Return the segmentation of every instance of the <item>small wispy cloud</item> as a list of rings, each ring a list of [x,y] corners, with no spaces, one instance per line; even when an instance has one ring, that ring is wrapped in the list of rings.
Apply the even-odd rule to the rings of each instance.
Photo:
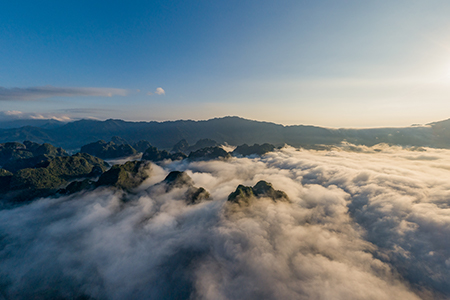
[[[9,116],[19,116],[23,114],[23,112],[14,110],[15,111],[6,111],[2,112],[4,115]]]
[[[55,87],[49,85],[49,86],[18,88],[10,88],[0,87],[0,101],[28,101],[53,97],[63,97],[86,96],[91,96],[110,97],[118,95],[119,96],[125,96],[130,92],[126,89],[110,88],[82,87]]]
[[[147,92],[146,95],[151,96],[155,94],[158,95],[165,95],[165,90],[163,88],[159,87],[153,92]]]
[[[31,119],[38,120],[51,119],[66,122],[73,120],[70,116],[66,114],[56,113],[34,113],[24,112],[15,110],[13,111],[0,111],[0,121],[7,121],[22,120]]]
[[[92,113],[96,113],[113,112],[117,112],[117,110],[109,108],[89,108],[85,107],[87,108],[71,108],[59,109],[56,111],[60,112],[72,114],[80,114],[84,115]]]
[[[163,88],[159,87],[158,87],[155,92],[155,94],[160,95],[165,95],[165,90]]]
[[[54,115],[44,114],[33,114],[35,115],[30,115],[30,119],[39,120],[46,120],[50,119],[59,121],[63,122],[67,122],[72,120],[73,119],[68,116],[64,115]]]

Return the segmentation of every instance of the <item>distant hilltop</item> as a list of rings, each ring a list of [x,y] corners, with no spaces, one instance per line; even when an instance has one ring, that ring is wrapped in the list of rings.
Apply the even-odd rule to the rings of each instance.
[[[0,129],[0,143],[7,142],[20,142],[27,140],[39,143],[48,143],[67,149],[78,149],[82,146],[100,140],[110,140],[113,136],[125,137],[129,143],[135,143],[144,139],[160,149],[170,150],[175,144],[183,139],[192,144],[201,139],[210,139],[222,144],[236,145],[260,143],[268,143],[280,146],[287,144],[296,147],[314,148],[323,145],[334,145],[346,141],[353,144],[370,146],[381,143],[404,146],[421,147],[450,148],[450,120],[430,123],[425,126],[414,126],[399,128],[339,129],[334,129],[315,126],[298,125],[288,126],[267,122],[255,121],[237,117],[224,117],[201,121],[183,120],[159,122],[132,122],[115,119],[109,119],[104,121],[92,120],[82,120],[66,123],[59,122],[52,120],[43,120],[30,126]],[[23,120],[21,124],[27,124]]]

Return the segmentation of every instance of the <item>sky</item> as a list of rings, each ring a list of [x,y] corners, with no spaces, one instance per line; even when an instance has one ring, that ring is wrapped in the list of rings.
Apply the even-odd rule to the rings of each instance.
[[[156,121],[187,119],[202,120],[229,115],[284,124],[307,124],[331,127],[378,127],[423,124],[450,118],[450,8],[450,1],[194,1],[18,1],[2,1],[0,13],[0,120],[23,118],[55,118],[68,121],[84,118]]]

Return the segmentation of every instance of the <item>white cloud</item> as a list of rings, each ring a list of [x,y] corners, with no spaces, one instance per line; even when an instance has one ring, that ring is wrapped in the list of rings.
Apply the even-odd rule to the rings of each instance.
[[[82,87],[54,87],[49,85],[50,86],[21,88],[8,88],[0,87],[0,101],[19,101],[34,100],[53,97],[63,97],[86,96],[92,96],[111,97],[116,95],[125,96],[130,92],[126,89],[110,88]]]
[[[158,95],[165,95],[165,90],[163,89],[164,88],[158,87],[154,93]]]
[[[72,120],[69,116],[65,115],[58,115],[44,114],[46,115],[40,114],[31,114],[33,115],[29,115],[29,117],[30,119],[41,120],[51,119],[63,122],[68,122]]]
[[[449,203],[450,151],[431,149],[420,153],[386,145],[358,148],[348,144],[333,151],[310,151],[285,148],[260,158],[234,158],[227,161],[185,162],[168,163],[162,167],[154,165],[147,186],[152,186],[172,170],[185,170],[196,184],[209,190],[214,200],[190,206],[183,201],[184,189],[175,189],[168,194],[157,188],[126,195],[109,189],[101,189],[58,199],[42,199],[27,205],[0,211],[0,229],[4,238],[0,240],[0,278],[8,278],[0,287],[1,294],[24,298],[46,291],[37,278],[45,278],[55,294],[114,299],[135,298],[150,299],[441,299],[449,298],[450,216]],[[253,185],[260,180],[266,180],[287,193],[291,201],[275,203],[268,199],[260,199],[248,207],[237,208],[225,200],[238,184]]]
[[[73,119],[71,117],[64,113],[27,113],[19,111],[0,111],[0,121],[9,121],[20,120],[33,119],[37,120],[44,119],[51,119],[66,122],[70,121]]]
[[[7,116],[18,116],[24,114],[20,111],[4,111],[3,114]]]

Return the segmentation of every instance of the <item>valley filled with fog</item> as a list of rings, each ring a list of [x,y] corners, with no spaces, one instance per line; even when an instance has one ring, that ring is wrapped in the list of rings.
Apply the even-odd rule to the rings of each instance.
[[[151,164],[147,171],[149,177],[139,186],[129,191],[105,187],[82,191],[66,196],[44,198],[0,210],[0,299],[56,298],[81,299],[445,299],[450,297],[450,207],[450,150],[428,148],[405,148],[380,144],[372,147],[342,144],[322,151],[299,149],[287,146],[262,155],[203,161],[171,160]],[[284,201],[252,196],[244,201],[229,201],[229,196],[239,185],[252,186],[262,180],[271,183],[274,189],[285,192],[287,197]],[[192,179],[192,184],[209,192],[209,196],[193,204],[185,200],[189,186],[181,185],[169,189],[162,182],[171,171],[181,171]]]

